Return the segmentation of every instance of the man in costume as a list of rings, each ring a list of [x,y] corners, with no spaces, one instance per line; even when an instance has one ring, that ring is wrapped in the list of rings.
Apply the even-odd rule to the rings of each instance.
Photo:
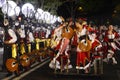
[[[5,19],[4,22],[4,28],[5,32],[4,39],[4,48],[3,61],[3,71],[5,67],[6,69],[6,65],[8,65],[11,63],[7,64],[6,63],[6,61],[10,58],[16,58],[17,56],[17,45],[16,44],[17,38],[16,34],[12,28],[10,27],[8,19]],[[11,76],[11,73],[10,74]]]
[[[27,41],[28,53],[32,52],[33,48],[34,44],[33,46],[35,40],[33,35],[32,30],[30,27],[27,32]]]
[[[18,18],[18,20],[16,20],[15,24],[16,30],[18,35],[17,35],[19,39],[18,40],[19,51],[21,52],[19,52],[22,56],[22,54],[26,53],[25,44],[25,39],[26,35],[25,34],[24,25],[21,25],[21,18]]]

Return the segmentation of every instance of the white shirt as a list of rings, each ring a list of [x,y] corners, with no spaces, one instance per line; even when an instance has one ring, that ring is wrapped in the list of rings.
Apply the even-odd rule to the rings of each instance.
[[[87,29],[85,28],[83,28],[81,32],[78,33],[78,37],[85,35],[86,35]]]
[[[25,30],[23,29],[19,29],[19,33],[21,38],[25,38]]]
[[[13,38],[9,40],[9,43],[15,43],[17,41],[17,37],[15,33],[12,29],[8,29],[8,34]]]
[[[34,38],[32,32],[29,32],[28,37],[29,35],[29,42],[34,42]]]
[[[114,39],[115,37],[115,35],[113,34],[109,35],[108,34],[108,39]]]

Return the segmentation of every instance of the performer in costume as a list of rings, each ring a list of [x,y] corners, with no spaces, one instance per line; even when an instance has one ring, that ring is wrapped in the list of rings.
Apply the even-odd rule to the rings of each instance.
[[[20,22],[16,21],[18,22],[15,22],[15,26],[17,30],[17,33],[19,37],[20,38],[18,42],[20,50],[20,54],[22,55],[22,54],[26,53],[25,44],[25,36],[26,38],[25,33],[24,26],[21,27],[21,26]]]
[[[102,45],[101,43],[97,38],[96,32],[92,31],[94,32],[90,32],[90,38],[92,45],[90,52],[91,54],[90,58],[91,66],[94,66],[94,73],[96,74],[100,73],[101,75],[103,72],[103,62],[102,64],[103,60],[103,56]]]
[[[28,51],[28,53],[32,52],[32,45],[34,42],[34,37],[31,29],[29,29],[27,33],[28,34],[27,37]]]
[[[32,51],[32,43],[34,42],[34,38],[32,32],[28,30],[27,35],[27,48],[28,52],[25,51],[25,55],[24,52],[20,57],[21,61],[21,65],[26,69],[24,70],[28,70],[30,67],[30,65],[31,61],[30,63],[31,57],[30,59],[31,55],[30,57],[31,54],[30,54]],[[24,49],[22,45],[21,44],[21,51],[23,52]],[[24,29],[22,33],[23,35],[24,33]],[[22,42],[20,43],[22,44]],[[21,38],[21,40],[22,40],[22,39]]]
[[[95,32],[92,32],[90,36],[90,38],[92,45],[91,49],[91,53],[93,56],[91,57],[95,58],[95,56],[100,57],[98,56],[102,56],[102,52],[100,55],[99,52],[101,52],[102,44],[101,43],[97,38],[97,36]]]
[[[103,42],[105,34],[105,29],[104,31],[103,26],[99,26],[98,30],[96,34],[97,34],[97,40],[98,38],[100,42]]]
[[[14,31],[13,32],[13,28],[12,30],[9,24],[8,19],[5,19],[4,22],[4,27],[5,33],[4,38],[5,36],[4,41],[4,48],[3,61],[3,69],[6,68],[8,69],[9,68],[5,66],[10,65],[10,63],[7,64],[7,60],[10,58],[16,58],[17,56],[17,44],[16,46],[17,37]],[[10,74],[12,74],[11,72]]]
[[[70,66],[69,54],[68,53],[70,41],[74,34],[73,23],[72,21],[68,22],[65,22],[62,27],[63,27],[62,30],[62,39],[61,43],[60,48],[56,56],[53,58],[53,62],[55,62],[60,55],[65,55],[63,59],[64,59],[63,62],[64,64],[62,65],[63,69],[62,67],[63,71],[67,66],[66,63],[67,64],[66,62],[68,62],[69,65],[68,66],[70,68],[72,68],[71,64]],[[65,64],[64,62],[65,60]]]
[[[52,35],[51,44],[51,48],[55,48],[59,43],[59,42],[62,38],[61,33],[62,35],[62,31],[63,25],[60,25],[59,27],[55,29]]]
[[[78,43],[77,48],[77,54],[76,65],[76,69],[81,69],[85,70],[85,73],[88,73],[88,68],[90,64],[89,60],[90,62],[90,54],[91,44],[92,46],[90,39],[89,41],[88,30],[91,30],[91,28],[88,28],[87,24],[84,20],[81,24],[78,22],[76,22],[76,29],[77,27],[76,32],[77,36],[78,40],[77,38],[78,42],[77,40]]]
[[[15,23],[12,25],[15,26],[14,30],[16,34],[17,38],[17,43],[16,41],[17,47],[17,55],[16,59],[19,66],[18,69],[18,71],[22,71],[23,70],[23,66],[21,64],[21,59],[23,61],[23,58],[21,58],[21,54],[22,55],[26,52],[25,49],[25,32],[22,28],[21,30],[21,18],[17,18],[19,19],[16,19]],[[25,60],[24,60],[25,63],[27,61]],[[24,59],[25,59],[25,58],[24,57]]]
[[[36,50],[39,50],[40,48],[39,44],[40,34],[39,36],[40,32],[40,28],[38,27],[37,26],[34,32],[34,36],[36,44]],[[43,46],[44,46],[44,45],[43,44]]]
[[[119,41],[118,43],[119,37],[119,36],[117,32],[113,29],[113,25],[109,25],[108,30],[106,31],[104,40],[107,44],[107,52],[106,56],[107,58],[107,62],[114,63],[112,64],[117,64],[117,62],[115,58],[115,52],[116,50],[120,50],[120,48],[116,46],[119,45],[120,45]],[[117,39],[118,39],[118,40],[117,41]],[[116,45],[116,43],[117,43],[117,44]]]
[[[59,51],[62,39],[62,29],[64,24],[59,25],[56,29],[55,28],[52,34],[51,39],[50,49],[52,52],[50,56],[51,56],[51,59],[55,58],[54,57],[58,52]],[[49,65],[50,68],[55,68],[55,64],[54,64],[53,60],[52,60]],[[60,64],[58,62],[56,65],[56,68],[60,69]]]

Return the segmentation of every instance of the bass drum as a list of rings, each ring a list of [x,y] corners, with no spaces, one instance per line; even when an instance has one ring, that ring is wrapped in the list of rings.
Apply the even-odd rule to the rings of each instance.
[[[7,59],[6,63],[6,67],[8,71],[13,72],[17,71],[18,69],[18,63],[16,59],[14,58],[9,58],[11,59]]]
[[[30,66],[30,60],[28,55],[24,54],[23,53],[20,57],[20,64],[24,67],[26,67]]]

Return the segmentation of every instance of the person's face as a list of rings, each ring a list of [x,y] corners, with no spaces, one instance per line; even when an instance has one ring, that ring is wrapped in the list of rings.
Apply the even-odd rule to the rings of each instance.
[[[100,26],[100,30],[104,29],[103,28],[103,26]]]
[[[113,30],[113,26],[111,24],[109,27],[109,30]]]
[[[77,21],[75,24],[78,29],[80,25]]]

